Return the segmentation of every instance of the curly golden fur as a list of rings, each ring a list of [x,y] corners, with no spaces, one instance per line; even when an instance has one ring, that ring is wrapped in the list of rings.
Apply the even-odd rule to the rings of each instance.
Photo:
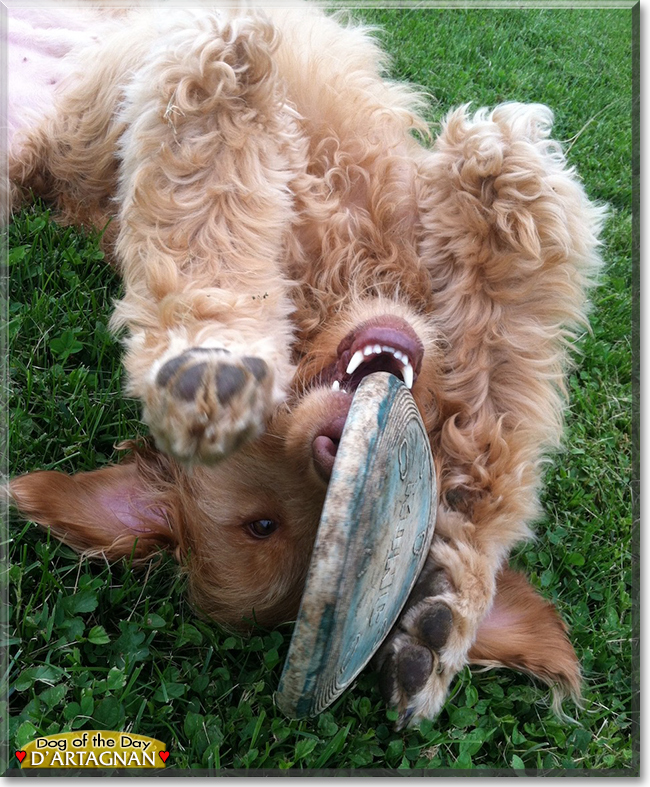
[[[427,566],[397,626],[378,655],[384,689],[404,725],[439,713],[452,677],[469,661],[530,671],[563,693],[579,696],[580,669],[557,612],[505,566],[512,546],[530,536],[529,525],[539,514],[540,467],[547,453],[560,445],[569,341],[585,320],[586,296],[599,268],[598,239],[604,211],[592,204],[550,134],[553,114],[544,106],[508,104],[472,113],[466,105],[449,113],[428,148],[422,95],[383,76],[387,60],[367,30],[307,6],[257,12],[168,10],[163,19],[145,9],[118,18],[97,16],[98,41],[70,55],[70,73],[46,116],[15,134],[9,168],[15,205],[34,193],[56,203],[61,221],[106,227],[105,244],[125,281],[125,296],[116,306],[112,326],[125,330],[128,393],[138,397],[158,448],[132,445],[131,457],[114,467],[71,477],[48,471],[12,480],[10,494],[20,510],[81,551],[145,557],[161,545],[177,553],[198,610],[232,626],[253,615],[265,625],[292,618],[296,611],[327,486],[328,459],[314,447],[336,419],[344,418],[353,386],[343,370],[356,336],[386,331],[423,350],[412,391],[429,433],[439,479],[438,523]]]

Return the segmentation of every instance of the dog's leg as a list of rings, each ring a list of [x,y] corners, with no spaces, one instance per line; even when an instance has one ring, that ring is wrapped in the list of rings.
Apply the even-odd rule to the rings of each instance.
[[[64,59],[60,54],[67,39],[62,19],[62,42],[55,50],[61,59],[54,70],[60,79],[51,96],[52,105],[37,114],[33,108],[16,109],[16,130],[8,140],[8,179],[11,191],[10,206],[15,209],[35,195],[56,206],[56,219],[61,223],[83,225],[104,231],[104,247],[110,251],[117,234],[115,194],[118,174],[117,146],[124,128],[115,111],[122,99],[124,83],[148,50],[154,37],[151,25],[113,18],[111,13],[84,9],[72,22],[73,27],[80,26],[79,40]],[[20,106],[20,87],[13,86],[14,104]],[[71,13],[61,10],[63,19]]]
[[[292,253],[293,208],[290,181],[306,167],[303,141],[295,123],[295,113],[285,104],[274,61],[275,32],[269,24],[253,18],[231,18],[199,11],[173,11],[161,18],[143,10],[79,54],[67,88],[58,96],[53,112],[35,127],[18,133],[8,165],[14,207],[32,192],[56,203],[61,221],[104,227],[112,218],[104,237],[124,276],[126,293],[115,312],[113,326],[129,328],[126,360],[129,392],[144,400],[144,416],[161,447],[182,460],[217,460],[262,430],[267,414],[282,398],[294,371],[289,356],[292,333],[288,318],[291,308],[282,269]]]
[[[553,692],[553,708],[559,714],[562,699],[570,694],[578,702],[580,695],[580,666],[566,633],[566,628],[554,607],[535,592],[522,575],[506,569],[497,573],[488,615],[485,595],[479,590],[477,595],[466,594],[467,605],[463,608],[459,604],[457,589],[449,578],[456,571],[463,571],[462,582],[467,585],[468,575],[476,580],[476,566],[465,564],[455,556],[445,555],[445,547],[438,543],[433,546],[438,563],[430,561],[413,591],[397,627],[378,657],[381,667],[381,688],[388,701],[400,712],[398,727],[436,716],[444,703],[451,680],[466,663],[495,667],[507,667],[530,674],[550,686]],[[467,654],[464,635],[471,626],[475,632],[473,644]],[[480,577],[476,583],[477,589],[486,583]]]
[[[384,685],[392,702],[399,708],[401,725],[438,714],[451,680],[467,659],[481,622],[493,603],[497,576],[514,544],[528,535],[528,524],[538,516],[539,467],[544,451],[559,444],[562,424],[562,382],[568,332],[584,319],[586,289],[598,267],[597,238],[604,212],[590,204],[573,173],[567,169],[558,145],[548,140],[551,115],[545,108],[504,105],[489,115],[480,112],[471,120],[463,109],[451,114],[422,173],[420,206],[423,229],[421,250],[432,276],[436,324],[445,342],[441,359],[441,427],[432,434],[432,448],[440,468],[441,498],[437,528],[428,564],[401,620],[380,653]]]
[[[116,309],[113,325],[128,327],[126,363],[129,392],[143,400],[145,418],[159,446],[182,461],[217,461],[262,431],[272,408],[282,401],[294,371],[290,358],[292,330],[288,317],[291,310],[283,269],[291,250],[294,215],[290,183],[304,169],[305,153],[293,112],[284,100],[273,57],[276,44],[274,28],[260,18],[230,18],[204,13],[188,17],[163,39],[128,87],[122,118],[127,127],[122,143],[121,229],[116,247],[125,282],[125,296]]]
[[[497,554],[487,555],[478,550],[472,542],[474,527],[455,512],[448,512],[441,506],[428,560],[397,624],[378,653],[376,664],[380,670],[380,687],[389,704],[399,711],[398,728],[437,716],[445,701],[450,683],[467,661],[467,652],[473,641],[480,622],[490,606],[495,590],[495,578],[499,563]]]

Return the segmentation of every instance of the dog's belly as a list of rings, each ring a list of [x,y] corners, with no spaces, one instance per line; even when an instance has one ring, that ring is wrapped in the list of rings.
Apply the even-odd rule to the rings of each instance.
[[[106,25],[115,23],[103,16],[97,9],[59,8],[54,6],[42,8],[12,8],[8,15],[7,42],[8,73],[7,94],[7,123],[9,142],[13,137],[15,131],[28,125],[33,126],[46,115],[52,105],[58,86],[69,77],[74,68],[74,58],[69,57],[71,52],[99,41],[100,30]]]

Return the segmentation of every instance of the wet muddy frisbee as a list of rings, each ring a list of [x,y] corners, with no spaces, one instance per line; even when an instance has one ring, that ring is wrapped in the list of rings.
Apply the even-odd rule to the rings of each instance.
[[[426,431],[410,391],[397,377],[382,371],[365,377],[355,392],[337,452],[296,623],[276,696],[277,705],[284,714],[295,719],[315,716],[333,702],[351,683],[370,660],[394,624],[424,564],[434,530],[437,505],[435,472]]]

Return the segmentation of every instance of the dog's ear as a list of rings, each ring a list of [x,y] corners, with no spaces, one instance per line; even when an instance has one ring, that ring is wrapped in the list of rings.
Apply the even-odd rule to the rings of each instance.
[[[581,693],[581,679],[579,663],[567,636],[567,628],[553,605],[538,594],[523,575],[506,568],[497,576],[497,592],[492,608],[480,625],[476,640],[469,653],[469,663],[492,667],[504,666],[530,674],[549,685],[553,691],[553,708],[558,715],[562,715],[560,708],[562,699],[569,695],[578,703]]]
[[[73,548],[89,555],[102,554],[111,559],[132,555],[137,558],[144,558],[161,548],[174,549],[177,544],[177,535],[169,524],[174,520],[173,501],[160,485],[155,483],[152,468],[145,464],[146,460],[133,461],[71,476],[60,472],[50,471],[39,471],[15,478],[8,485],[8,497],[24,517],[50,529],[56,537]]]

